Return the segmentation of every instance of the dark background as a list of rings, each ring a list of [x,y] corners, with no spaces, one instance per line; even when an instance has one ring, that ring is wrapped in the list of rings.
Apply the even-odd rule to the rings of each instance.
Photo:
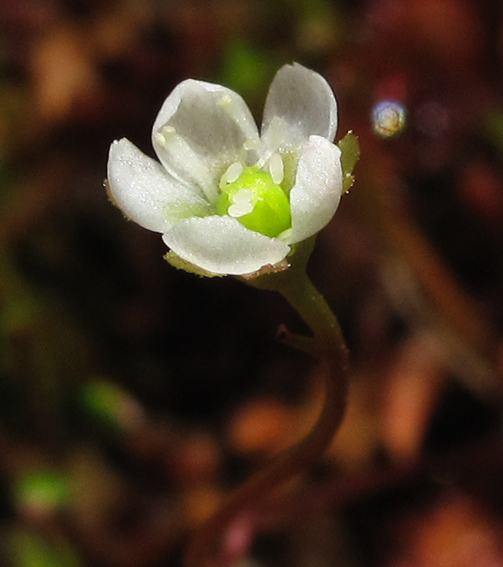
[[[150,130],[161,103],[178,82],[189,77],[223,83],[244,95],[259,123],[269,81],[280,66],[295,60],[325,75],[339,100],[339,140],[350,128],[359,136],[362,154],[353,186],[330,225],[320,233],[310,267],[311,276],[339,317],[351,351],[351,391],[346,422],[329,451],[296,486],[296,497],[263,507],[265,531],[257,536],[247,565],[305,567],[503,567],[503,461],[500,418],[502,386],[503,264],[503,9],[497,0],[315,0],[2,0],[0,16],[0,563],[9,567],[152,567],[178,564],[187,533],[214,509],[227,492],[273,455],[306,433],[319,407],[319,374],[313,361],[274,340],[279,323],[301,331],[303,324],[280,297],[253,289],[232,278],[204,279],[175,270],[162,259],[166,250],[159,236],[130,223],[108,202],[103,185],[110,141],[126,136],[151,156]],[[381,102],[392,102],[407,117],[401,130],[383,133],[371,112]]]

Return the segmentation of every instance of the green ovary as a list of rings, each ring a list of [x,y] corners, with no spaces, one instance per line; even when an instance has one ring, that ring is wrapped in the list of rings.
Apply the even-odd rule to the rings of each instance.
[[[275,237],[291,227],[291,217],[289,200],[282,188],[274,183],[270,174],[252,167],[245,167],[237,180],[227,184],[223,188],[217,203],[217,214],[234,216],[242,225],[251,230],[265,235],[269,237]],[[249,202],[253,208],[250,212],[241,215],[234,212],[236,203],[242,201],[242,195],[249,196]],[[235,197],[240,191],[240,195]],[[243,210],[247,210],[245,205]]]

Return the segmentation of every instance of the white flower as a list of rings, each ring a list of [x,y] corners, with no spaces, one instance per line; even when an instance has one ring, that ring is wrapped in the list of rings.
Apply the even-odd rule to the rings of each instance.
[[[145,228],[161,233],[165,244],[179,257],[202,270],[216,274],[244,275],[285,260],[293,245],[315,234],[329,222],[337,208],[343,188],[340,149],[333,143],[337,126],[337,104],[331,88],[320,75],[295,63],[282,67],[274,78],[267,97],[260,137],[250,111],[240,96],[223,86],[192,80],[180,82],[164,103],[153,125],[152,142],[160,163],[148,157],[126,139],[115,141],[110,148],[108,167],[108,183],[111,197],[125,215]]]

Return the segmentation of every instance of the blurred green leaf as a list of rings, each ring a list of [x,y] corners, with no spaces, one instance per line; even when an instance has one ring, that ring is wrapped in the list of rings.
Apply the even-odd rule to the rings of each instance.
[[[50,512],[63,506],[67,501],[68,494],[66,477],[56,470],[43,469],[32,471],[18,480],[14,488],[14,495],[16,500],[21,508],[29,513],[46,512]]]
[[[116,430],[131,429],[136,424],[143,414],[141,406],[127,391],[112,383],[105,380],[99,379],[86,383],[83,389],[81,398],[84,409],[91,414],[94,418]]]
[[[25,531],[18,530],[14,533],[12,539],[14,562],[15,567],[79,567],[81,563],[73,550],[67,542],[61,538],[56,539],[57,546],[50,546],[41,536]]]
[[[249,41],[245,38],[239,37],[231,41],[227,46],[222,65],[222,81],[225,85],[239,93],[246,99],[252,99],[260,97],[267,87],[274,73],[274,69],[271,63],[270,57],[268,57]]]

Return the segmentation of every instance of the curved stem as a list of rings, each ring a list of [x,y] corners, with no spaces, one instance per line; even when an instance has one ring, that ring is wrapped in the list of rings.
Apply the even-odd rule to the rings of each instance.
[[[325,378],[325,397],[323,409],[315,425],[309,434],[297,444],[277,456],[268,466],[260,470],[233,493],[219,511],[200,527],[191,543],[186,558],[186,567],[221,567],[229,562],[222,552],[222,542],[226,529],[232,522],[251,516],[258,500],[266,499],[272,490],[306,469],[325,450],[342,421],[346,405],[347,387],[346,373],[347,365],[347,352],[339,325],[336,318],[322,296],[313,285],[304,270],[311,249],[306,249],[307,255],[300,254],[300,262],[285,272],[263,276],[247,282],[256,287],[279,291],[298,312],[313,331],[313,338],[287,334],[286,341],[292,345],[302,349],[319,358],[325,366],[323,374]]]

